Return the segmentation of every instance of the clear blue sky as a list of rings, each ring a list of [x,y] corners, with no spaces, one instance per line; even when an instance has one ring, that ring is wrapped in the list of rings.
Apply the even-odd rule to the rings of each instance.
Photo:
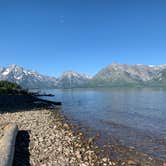
[[[137,63],[146,64],[161,64],[166,63],[166,0],[0,0],[0,66],[5,66],[9,64],[17,64],[30,69],[34,69],[44,74],[53,75],[58,76],[62,71],[71,69],[82,73],[93,74],[103,67],[113,62],[133,64]]]

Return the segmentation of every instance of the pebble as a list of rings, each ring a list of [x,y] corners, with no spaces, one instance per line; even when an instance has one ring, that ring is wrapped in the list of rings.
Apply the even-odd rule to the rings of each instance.
[[[128,160],[127,163],[129,165],[137,165],[137,163],[136,162],[132,160]]]

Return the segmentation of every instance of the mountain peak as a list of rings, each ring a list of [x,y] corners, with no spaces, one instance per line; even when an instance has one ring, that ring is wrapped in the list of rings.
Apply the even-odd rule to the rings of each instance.
[[[7,68],[14,68],[12,69],[17,68],[22,68],[22,67],[15,64],[10,64],[10,66],[9,64]]]
[[[62,77],[79,77],[87,79],[89,79],[93,77],[85,74],[81,74],[77,72],[70,70],[63,72],[61,76]]]
[[[70,71],[67,71],[63,72],[60,78],[59,79],[58,86],[64,88],[71,88],[78,87],[82,87],[89,81],[90,77],[84,74],[81,74],[74,71],[68,70]]]

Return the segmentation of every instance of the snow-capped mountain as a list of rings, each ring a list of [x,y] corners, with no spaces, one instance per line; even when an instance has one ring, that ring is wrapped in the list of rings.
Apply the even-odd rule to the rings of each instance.
[[[56,87],[57,81],[57,79],[53,77],[45,76],[36,72],[31,70],[27,70],[22,67],[18,66],[14,64],[15,65],[9,65],[9,66],[5,68],[1,68],[0,71],[0,80],[5,80],[18,83],[20,85],[25,88],[47,88]]]
[[[67,71],[65,72],[64,72],[58,80],[58,87],[64,88],[68,88],[81,87],[86,86],[86,85],[92,78],[93,77],[84,74],[80,74],[76,72],[72,71]]]
[[[149,85],[155,82],[158,83],[162,80],[166,78],[164,75],[165,72],[163,71],[166,71],[166,65],[152,66],[154,65],[144,65],[140,64],[132,65],[120,64],[115,63],[111,64],[99,71],[93,78],[93,85],[98,86],[114,86],[135,85],[135,84],[140,85],[145,84],[149,84]]]
[[[30,70],[27,70],[22,67],[21,67],[14,64],[9,66],[5,68],[0,68],[0,80],[5,80],[18,83],[20,85],[25,88],[30,88],[28,89],[35,88],[70,88],[86,86],[84,85],[93,77],[84,74],[80,74],[76,72],[71,71],[67,71],[62,74],[61,77],[57,78],[43,75],[38,73],[38,72]]]
[[[135,65],[119,64],[114,63],[109,65],[101,70],[95,75],[93,77],[84,74],[80,74],[76,72],[72,71],[67,71],[63,73],[62,74],[59,78],[52,77],[43,75],[35,71],[29,70],[27,70],[22,67],[15,65],[10,65],[7,67],[0,68],[0,80],[7,80],[13,82],[15,82],[22,86],[22,87],[31,89],[32,88],[68,88],[91,87],[99,87],[122,86],[131,86],[135,85],[152,86],[166,86],[166,65],[160,65],[156,66],[152,65],[147,65],[137,64]]]

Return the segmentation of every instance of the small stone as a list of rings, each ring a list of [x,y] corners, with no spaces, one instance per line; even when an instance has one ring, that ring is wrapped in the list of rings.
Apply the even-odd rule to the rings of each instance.
[[[103,158],[102,160],[103,162],[107,162],[107,158]]]
[[[123,161],[121,165],[124,166],[125,165],[125,161],[124,163]]]
[[[136,162],[132,160],[128,160],[127,163],[127,164],[132,165],[137,165],[137,163]]]
[[[69,125],[66,123],[62,126],[66,129],[69,129]]]
[[[81,166],[88,166],[86,164],[82,163]]]
[[[79,151],[76,151],[76,157],[79,159],[81,159],[81,155]]]

